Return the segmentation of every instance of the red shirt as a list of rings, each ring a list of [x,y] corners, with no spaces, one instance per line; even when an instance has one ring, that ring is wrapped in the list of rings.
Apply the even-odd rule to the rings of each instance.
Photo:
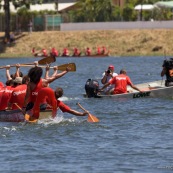
[[[65,104],[61,101],[57,100],[57,108],[60,108],[62,112],[69,112],[70,111],[70,107]]]
[[[42,49],[42,52],[44,56],[47,56],[47,52],[46,49]]]
[[[101,54],[101,50],[99,46],[97,49],[97,54],[101,55],[99,54]]]
[[[14,87],[8,86],[5,87],[0,90],[0,110],[5,110],[5,109],[8,105],[9,100],[11,96],[12,90],[13,92]]]
[[[1,81],[0,83],[0,88],[1,90],[4,86],[4,85]]]
[[[10,103],[16,103],[22,108],[23,106],[24,100],[25,98],[27,85],[25,84],[21,85],[18,85],[17,88],[16,86],[12,92],[11,96],[9,100]],[[13,104],[12,107],[13,111],[14,110],[19,108],[17,107]]]
[[[132,85],[132,83],[129,77],[123,74],[121,74],[119,75],[114,77],[108,82],[111,84],[115,84],[115,86],[113,94],[118,94],[127,93],[127,85]]]
[[[33,116],[37,118],[39,118],[40,107],[39,107],[41,103],[44,103],[45,99],[49,105],[52,106],[52,116],[54,117],[56,116],[57,108],[59,107],[62,111],[63,112],[68,112],[70,111],[70,107],[69,107],[62,102],[63,101],[56,100],[54,92],[51,88],[47,87],[44,88],[43,88],[38,92],[38,96],[34,105],[33,110]]]
[[[35,88],[31,91],[30,96],[29,102],[30,102],[34,103],[36,100],[38,93],[38,91],[40,91],[42,87],[43,89],[42,79],[40,79],[40,81],[36,84]]]
[[[89,48],[87,48],[86,53],[86,55],[89,55],[87,56],[91,55],[91,49]]]

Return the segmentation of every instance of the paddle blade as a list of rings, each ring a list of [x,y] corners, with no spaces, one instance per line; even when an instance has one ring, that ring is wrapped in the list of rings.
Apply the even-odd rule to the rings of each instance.
[[[56,61],[56,58],[53,56],[49,56],[51,57],[47,57],[40,60],[38,62],[39,65],[44,65],[52,63]]]
[[[58,70],[63,71],[65,71],[68,66],[70,69],[69,71],[74,72],[76,71],[76,64],[74,63],[68,63],[70,64],[65,64],[58,66]]]
[[[39,120],[35,118],[30,116],[31,115],[25,114],[25,120],[30,123],[35,123]]]
[[[93,115],[91,114],[89,114],[88,117],[87,121],[92,123],[99,122],[99,119]]]

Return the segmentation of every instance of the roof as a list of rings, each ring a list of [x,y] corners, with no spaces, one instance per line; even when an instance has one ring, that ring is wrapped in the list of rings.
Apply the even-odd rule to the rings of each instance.
[[[140,9],[145,10],[152,10],[154,7],[154,5],[148,4],[142,4],[144,5],[139,5],[135,6],[135,8],[133,9],[138,10],[142,10]]]
[[[154,4],[155,5],[161,8],[173,8],[173,1],[166,1],[162,2],[164,1],[160,1]]]
[[[55,3],[50,3],[44,4],[45,3],[41,4],[30,5],[30,10],[33,11],[39,11],[44,10],[53,11],[57,11],[55,8]],[[61,11],[74,5],[75,4],[77,3],[58,3],[58,11]],[[10,11],[12,12],[16,12],[19,8],[16,10],[11,2],[10,3]],[[3,8],[2,9],[1,7],[0,12],[3,12]]]

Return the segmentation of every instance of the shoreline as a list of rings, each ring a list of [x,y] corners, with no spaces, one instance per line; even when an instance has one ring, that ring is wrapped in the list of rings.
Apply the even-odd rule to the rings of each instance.
[[[2,39],[5,33],[0,32],[0,58],[24,58],[22,57],[31,58],[35,57],[31,53],[32,48],[35,47],[37,51],[43,48],[47,49],[49,51],[53,46],[61,53],[66,46],[69,50],[70,54],[72,54],[74,48],[77,47],[82,53],[89,46],[92,50],[92,54],[95,54],[98,46],[104,46],[110,51],[110,55],[114,57],[137,56],[165,56],[169,56],[173,55],[173,45],[172,47],[173,39],[173,29],[136,29],[130,30],[118,30],[80,31],[54,31],[34,32],[30,34],[26,32],[16,35],[15,36],[16,41],[14,43],[6,45],[2,43]]]

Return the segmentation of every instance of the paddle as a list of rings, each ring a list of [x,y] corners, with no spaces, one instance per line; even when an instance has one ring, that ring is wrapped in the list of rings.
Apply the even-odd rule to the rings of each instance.
[[[49,56],[51,57],[47,57],[40,60],[38,62],[39,65],[44,65],[52,63],[56,61],[56,58],[53,56]],[[25,65],[33,65],[36,63],[29,63],[25,64],[20,64],[20,66]],[[6,68],[6,66],[0,66],[0,69],[2,69]],[[12,65],[10,65],[10,67],[14,67],[17,65],[14,64]]]
[[[39,65],[46,65],[46,64],[49,64],[52,63],[56,61],[56,58],[53,56],[46,57],[38,61],[38,63]],[[25,65],[34,65],[34,63],[27,63],[27,64],[25,64]],[[22,65],[22,64],[21,64]],[[23,65],[24,65],[24,64]]]
[[[88,113],[88,117],[87,121],[89,122],[96,123],[94,122],[99,122],[99,119],[95,116],[89,113],[89,111],[88,111],[82,107],[80,103],[77,103],[78,106],[83,110]]]
[[[76,64],[74,63],[67,63],[69,64],[65,64],[57,66],[58,68],[58,70],[63,71],[65,71],[68,66],[70,69],[69,71],[74,72],[76,71]],[[22,67],[34,67],[34,65],[22,64],[19,65]],[[38,67],[46,68],[46,66],[40,66]],[[50,67],[52,69],[55,67]]]
[[[39,120],[35,118],[30,116],[29,114],[25,114],[22,109],[17,103],[12,103],[16,105],[17,108],[18,106],[18,108],[22,113],[24,116],[26,122],[35,123]]]

